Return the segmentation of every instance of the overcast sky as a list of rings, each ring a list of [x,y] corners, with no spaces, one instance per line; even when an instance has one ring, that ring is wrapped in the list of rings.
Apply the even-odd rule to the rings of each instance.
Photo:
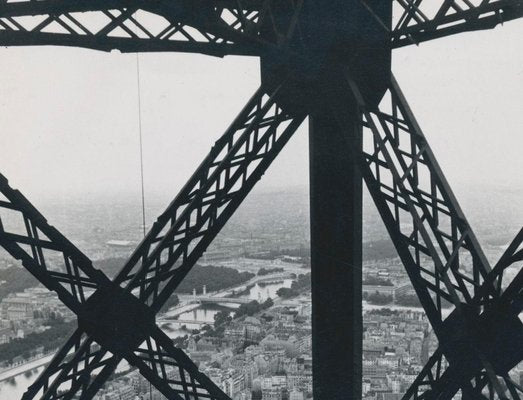
[[[139,162],[136,69],[136,55],[110,54],[80,49],[40,47],[36,48],[0,48],[0,171],[10,179],[11,183],[32,198],[72,195],[95,196],[102,194],[139,193]],[[393,51],[393,70],[452,185],[499,183],[523,189],[523,20],[508,23],[491,31],[469,33]],[[227,57],[222,59],[205,56],[181,54],[142,54],[140,58],[146,192],[160,191],[172,194],[179,189],[259,84],[259,66],[256,58]],[[263,185],[270,187],[308,184],[307,133],[304,125],[264,177]]]

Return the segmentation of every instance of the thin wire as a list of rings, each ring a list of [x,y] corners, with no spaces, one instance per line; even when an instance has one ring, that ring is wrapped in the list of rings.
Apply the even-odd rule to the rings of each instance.
[[[140,74],[140,70],[139,55],[140,54],[136,53],[136,61],[137,83],[138,112],[139,132],[140,161],[141,192],[142,210],[142,222],[143,236],[146,237],[146,228],[145,223],[146,219],[145,208],[145,201],[144,178],[143,155],[142,125],[141,110],[141,95]],[[152,400],[152,386],[150,381],[149,383],[149,394],[150,400]]]
[[[141,106],[141,95],[140,74],[140,70],[139,55],[140,54],[136,53],[136,60],[137,82],[138,106],[139,137],[140,157],[141,190],[142,212],[142,222],[143,236],[146,237],[146,228],[145,223],[146,219],[145,210],[145,202],[144,179],[143,151],[142,129]]]
[[[145,208],[145,201],[144,178],[143,155],[142,125],[141,110],[141,96],[140,73],[139,55],[140,54],[136,53],[136,65],[137,77],[138,111],[139,133],[140,161],[141,190],[142,210],[142,220],[143,236],[146,237],[146,228],[145,223],[146,219]],[[152,400],[152,385],[149,381],[149,394],[150,400]]]

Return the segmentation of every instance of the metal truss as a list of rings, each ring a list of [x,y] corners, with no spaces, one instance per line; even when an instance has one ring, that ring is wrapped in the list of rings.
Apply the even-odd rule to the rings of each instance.
[[[145,239],[114,280],[117,284],[125,287],[127,291],[138,291],[137,296],[154,310],[158,311],[227,220],[257,181],[306,116],[292,116],[277,106],[276,99],[280,88],[276,89],[270,97],[260,88],[221,139],[216,142],[208,156],[167,209],[158,219]]]
[[[92,399],[124,359],[169,399],[228,399],[156,325],[156,315],[305,118],[305,113],[332,106],[341,128],[354,125],[341,100],[356,99],[361,119],[361,131],[348,133],[348,148],[359,161],[363,177],[440,344],[403,399],[449,399],[459,392],[464,399],[522,399],[523,389],[510,378],[510,372],[523,358],[523,326],[518,317],[523,307],[523,230],[492,269],[488,262],[405,99],[393,77],[380,104],[368,103],[366,99],[380,99],[380,89],[367,89],[360,93],[360,81],[347,77],[348,86],[334,84],[328,87],[341,96],[327,95],[329,106],[313,99],[297,99],[314,75],[316,57],[328,54],[325,60],[336,59],[327,71],[336,74],[347,66],[340,64],[360,55],[349,48],[363,44],[338,36],[348,58],[331,57],[330,41],[313,35],[324,27],[309,21],[320,2],[297,0],[104,0],[0,0],[0,46],[54,45],[80,47],[105,51],[138,52],[180,51],[222,56],[230,54],[265,57],[264,86],[258,90],[179,193],[112,281],[42,216],[23,195],[9,186],[7,179],[0,175],[0,245],[78,316],[78,327],[50,364],[24,395],[23,399]],[[373,0],[360,0],[356,16],[363,19],[368,11],[371,45],[380,51],[365,56],[386,69],[391,49],[472,30],[488,29],[523,15],[523,0],[390,0],[393,5],[392,23],[379,19],[391,10]],[[347,14],[320,34],[337,35],[344,31]],[[350,145],[359,142],[352,135],[363,134],[363,152]],[[279,76],[289,73],[291,82],[283,82]],[[454,311],[445,317],[445,307],[451,305]],[[335,7],[324,14],[336,18]],[[302,20],[302,6],[309,13]],[[511,281],[507,277],[520,268]]]
[[[4,0],[0,5],[0,46],[52,45],[81,47],[105,51],[117,50],[123,52],[152,52],[173,51],[199,53],[217,56],[232,55],[260,56],[274,51],[283,52],[289,51],[283,44],[289,43],[292,36],[300,34],[297,21],[304,0],[287,0],[281,3],[270,0],[246,0],[180,1],[174,2],[163,0],[148,2],[136,0],[25,0]],[[396,17],[391,33],[391,48],[401,47],[466,31],[494,28],[498,24],[523,16],[523,0],[442,0],[437,2],[425,0],[394,0]],[[363,1],[370,13],[375,16],[370,5]],[[387,23],[380,21],[385,28]]]
[[[467,31],[491,29],[498,25],[523,16],[523,1],[519,0],[443,0],[439,1],[427,0],[395,0],[395,13],[400,16],[394,23],[391,35],[393,48],[401,47],[451,35]]]
[[[41,0],[36,2],[31,0],[5,0],[0,3],[0,46],[45,45],[74,46],[106,51],[117,50],[124,52],[155,52],[166,51],[193,52],[219,56],[231,54],[242,55],[260,55],[274,50],[294,33],[294,23],[282,27],[275,22],[274,2],[270,0],[259,0],[237,1],[231,0],[197,1],[173,1],[161,0],[152,2],[132,0]],[[277,11],[284,5],[289,15],[289,22],[293,19],[292,15],[300,10],[302,0],[286,0],[277,4]]]
[[[523,272],[521,268],[515,279],[505,288],[502,281],[505,272],[523,259],[523,228],[495,267],[491,269],[424,136],[394,78],[385,96],[378,107],[368,107],[357,86],[348,78],[349,84],[358,102],[362,118],[363,152],[360,158],[363,177],[437,337],[440,345],[405,396],[405,400],[413,398],[450,399],[461,388],[462,395],[477,398],[508,398],[519,399],[522,389],[509,378],[509,371],[523,360],[523,325],[517,317],[522,310]],[[443,307],[453,305],[453,311],[447,318],[443,318]]]
[[[174,347],[171,340],[155,325],[154,316],[176,288],[265,171],[304,119],[304,115],[290,115],[278,106],[277,99],[281,85],[268,96],[261,87],[254,95],[224,135],[216,142],[211,151],[179,194],[157,221],[112,283],[101,271],[94,268],[90,260],[45,220],[23,195],[10,187],[4,177],[0,177],[0,244],[14,257],[21,260],[24,267],[49,289],[57,293],[60,299],[78,316],[79,327],[54,358],[49,366],[24,395],[23,399],[69,399],[77,395],[82,399],[91,399],[111,375],[120,361],[124,358],[169,399],[227,399],[226,395],[211,381],[201,373],[183,351]]]
[[[76,313],[80,312],[81,306],[86,300],[86,290],[92,291],[109,281],[102,273],[93,267],[92,262],[57,230],[48,224],[46,220],[27,200],[21,193],[9,187],[7,179],[0,175],[0,207],[2,214],[0,221],[0,228],[2,245],[14,258],[20,260],[25,268],[47,288],[52,291],[56,292],[61,301]]]
[[[440,347],[431,357],[426,365],[406,393],[404,399],[432,398],[435,393],[444,393],[446,397],[451,397],[451,394],[459,389],[464,398],[489,399],[499,398],[498,393],[489,378],[489,374],[485,370],[481,371],[472,379],[460,383],[455,378],[458,374],[454,367],[450,369]],[[515,319],[523,310],[523,270],[520,265],[523,260],[523,228],[518,234],[497,263],[487,278],[489,282],[497,282],[499,293],[498,303],[503,307],[486,307],[491,314],[495,313],[499,314],[501,309],[504,314],[510,315]],[[499,377],[502,383],[500,387],[502,391],[507,391],[504,397],[520,400],[523,396],[523,387],[513,380],[507,370]],[[520,270],[509,286],[502,290],[503,284],[503,276],[509,267],[517,267],[518,263]],[[523,339],[520,328],[519,337],[517,334],[510,338],[516,346],[514,350],[519,353],[519,359],[523,357],[521,350],[516,347]]]

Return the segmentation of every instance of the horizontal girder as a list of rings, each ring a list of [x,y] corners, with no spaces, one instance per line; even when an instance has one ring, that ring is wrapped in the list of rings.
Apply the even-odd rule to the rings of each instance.
[[[394,21],[394,27],[391,34],[392,47],[396,48],[412,44],[418,44],[422,42],[469,31],[491,29],[499,24],[523,17],[523,0],[442,0],[438,1],[430,0],[396,0],[395,3],[398,9],[400,17]]]
[[[309,8],[306,0],[287,0],[283,2],[272,0],[247,0],[239,2],[231,0],[204,1],[200,0],[153,1],[133,0],[26,0],[18,1],[8,0],[0,3],[0,46],[51,45],[81,47],[105,51],[118,50],[122,52],[192,52],[218,56],[235,55],[262,56],[275,51],[285,58],[290,48],[306,57],[310,48],[329,40],[321,24],[311,30],[306,15]],[[358,48],[358,41],[367,40],[369,34],[365,27],[377,24],[385,35],[384,48],[391,49],[468,31],[493,28],[497,25],[523,16],[523,0],[438,0],[389,0],[393,7],[393,16],[385,16],[381,10],[383,2],[367,0],[353,3],[343,3],[343,7],[353,7],[353,13],[349,13],[345,21],[350,23],[351,14],[360,22],[351,24],[362,33],[353,46]],[[293,34],[303,29],[306,33],[304,37],[293,42]],[[305,19],[292,16],[294,11],[305,15]],[[318,8],[319,2],[311,2],[314,8]],[[321,16],[321,8],[313,14]],[[360,16],[356,9],[365,10]],[[335,15],[343,15],[341,8]]]
[[[73,46],[106,51],[117,50],[124,52],[178,51],[185,52],[194,52],[219,56],[228,54],[247,55],[257,55],[266,51],[275,45],[261,39],[259,28],[264,18],[270,16],[271,8],[261,8],[260,2],[254,1],[244,6],[236,2],[224,1],[207,2],[197,1],[179,1],[175,2],[162,0],[155,1],[115,0],[42,0],[37,2],[29,1],[8,1],[0,3],[0,46],[48,45]]]

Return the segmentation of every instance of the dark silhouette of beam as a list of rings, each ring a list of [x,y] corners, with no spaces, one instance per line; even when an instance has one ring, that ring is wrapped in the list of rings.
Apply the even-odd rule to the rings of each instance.
[[[361,273],[362,207],[362,182],[357,163],[349,151],[344,151],[346,143],[335,120],[327,114],[310,117],[309,130],[310,152],[310,202],[311,246],[313,386],[314,398],[319,400],[356,399],[361,398],[362,364],[362,277]],[[354,111],[351,129],[358,133],[359,129],[357,113]],[[356,149],[362,145],[357,142],[352,144]]]

